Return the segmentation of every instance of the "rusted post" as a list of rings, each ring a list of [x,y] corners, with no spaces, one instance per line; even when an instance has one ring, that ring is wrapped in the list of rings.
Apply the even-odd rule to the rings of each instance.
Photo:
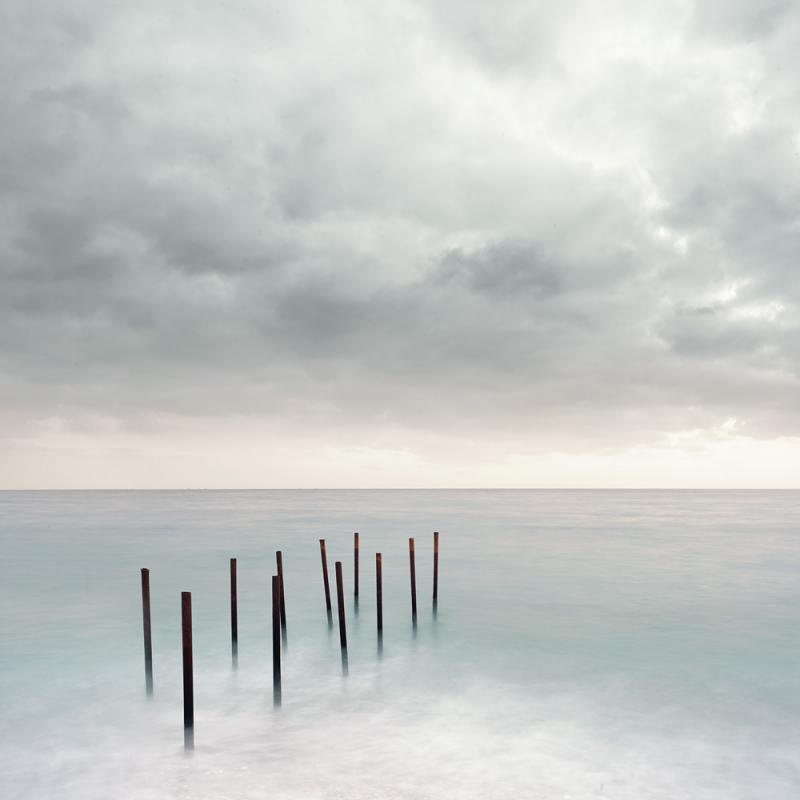
[[[438,604],[438,572],[439,550],[439,532],[434,532],[434,549],[433,582],[433,601],[434,609]]]
[[[280,621],[281,633],[285,641],[286,638],[286,616],[285,605],[284,582],[283,571],[282,552],[277,550],[276,555],[279,584],[280,612]]]
[[[340,639],[343,670],[347,673],[347,643],[345,617],[344,592],[342,572],[342,563],[337,561],[335,564],[335,569],[337,589],[337,599]]]
[[[326,544],[324,539],[320,539],[320,546],[321,558],[323,577],[325,596],[326,607],[329,623],[331,623],[331,613],[332,615],[331,602],[329,580],[326,551]]]
[[[416,625],[417,615],[416,588],[415,557],[415,544],[413,538],[409,538],[410,579],[411,589],[412,613],[412,621]]]
[[[281,622],[280,615],[281,601],[280,576],[272,576],[272,630],[273,652],[273,702],[276,707],[281,706]]]
[[[232,662],[235,668],[238,664],[238,609],[237,586],[237,558],[230,558],[230,598],[231,632]]]
[[[354,536],[354,598],[357,603],[359,596],[359,533],[355,531]]]
[[[382,596],[382,557],[381,553],[376,553],[376,594],[377,616],[377,629],[379,640],[382,636],[383,632],[383,619]]]
[[[141,568],[141,575],[142,606],[143,616],[144,653],[146,686],[146,695],[151,698],[153,694],[152,646],[151,629],[150,593],[149,568]]]
[[[184,712],[184,745],[186,750],[192,750],[194,746],[194,713],[193,680],[192,633],[192,617],[191,592],[181,592],[182,621],[183,686]]]

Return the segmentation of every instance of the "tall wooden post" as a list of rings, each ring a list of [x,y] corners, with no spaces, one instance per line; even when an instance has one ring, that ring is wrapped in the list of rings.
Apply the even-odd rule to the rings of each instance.
[[[146,695],[151,698],[153,694],[152,644],[151,621],[149,568],[141,568],[141,575],[142,606],[143,616],[144,654],[146,686]]]
[[[192,750],[194,746],[194,712],[193,679],[192,632],[192,617],[191,592],[181,592],[182,621],[183,690],[184,708],[184,744],[186,750]]]
[[[234,667],[238,666],[238,618],[237,575],[237,558],[230,558],[230,599],[231,633],[232,661]]]
[[[434,555],[433,578],[433,601],[434,609],[438,604],[438,573],[439,551],[439,532],[434,532]]]
[[[342,563],[337,561],[335,567],[337,590],[337,599],[340,640],[343,670],[347,673],[347,643],[345,617],[344,592],[342,572]]]
[[[377,617],[377,629],[379,640],[382,636],[383,632],[383,617],[382,594],[382,557],[381,553],[376,553],[376,595]]]
[[[281,606],[280,587],[280,580],[279,576],[272,576],[272,631],[273,653],[273,702],[276,707],[281,706],[281,627],[280,610]]]
[[[354,597],[357,603],[359,596],[359,533],[355,531],[354,536]]]
[[[326,544],[324,539],[319,539],[320,547],[322,568],[326,607],[329,623],[331,622],[331,601],[328,570],[326,551]]]
[[[410,579],[411,587],[412,615],[412,621],[416,625],[417,615],[416,588],[415,557],[415,544],[413,538],[409,538]]]
[[[277,551],[276,555],[279,584],[280,610],[280,617],[281,631],[284,641],[286,637],[286,614],[285,605],[284,582],[282,555],[282,551]]]

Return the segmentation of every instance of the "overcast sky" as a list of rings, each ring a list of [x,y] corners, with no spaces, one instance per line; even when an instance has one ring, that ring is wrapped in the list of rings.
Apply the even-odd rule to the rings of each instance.
[[[800,486],[800,4],[793,0],[518,2],[514,0],[218,2],[4,0],[0,13],[0,487],[537,486]]]

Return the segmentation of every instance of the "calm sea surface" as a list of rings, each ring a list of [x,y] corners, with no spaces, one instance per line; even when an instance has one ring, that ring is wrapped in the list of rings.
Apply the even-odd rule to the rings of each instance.
[[[77,799],[236,798],[561,798],[798,800],[800,792],[800,492],[489,491],[4,492],[0,502],[0,798]],[[196,748],[190,757],[183,753],[180,654],[180,590],[193,592]],[[276,548],[284,553],[288,637],[283,666],[283,708],[272,709],[269,603]],[[335,559],[344,562],[349,642],[349,676],[342,676],[337,629],[329,629],[325,611],[318,540],[327,539],[331,579]],[[139,568],[151,568],[155,696],[145,698]],[[231,669],[227,560],[234,555],[239,565],[239,665]],[[379,655],[375,631],[374,552],[383,553],[385,636]],[[419,615],[416,632],[411,624],[408,553],[409,536],[416,538]],[[440,598],[436,617],[431,609],[432,531],[441,531]],[[352,534],[361,534],[361,600],[354,608]]]

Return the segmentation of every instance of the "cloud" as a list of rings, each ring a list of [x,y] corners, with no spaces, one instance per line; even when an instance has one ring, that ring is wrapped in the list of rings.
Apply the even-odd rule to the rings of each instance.
[[[654,446],[665,436],[742,419],[749,437],[797,437],[800,215],[799,10],[787,2],[553,4],[506,1],[489,15],[482,3],[292,4],[238,2],[218,7],[177,2],[120,7],[87,1],[66,7],[11,1],[6,10],[0,66],[4,134],[0,146],[0,438],[34,434],[48,418],[79,431],[96,419],[99,439],[148,431],[157,419],[252,420],[255,426],[312,433],[324,447],[339,437],[383,439],[399,431],[421,449],[444,434],[453,453],[470,440],[501,451],[514,441],[531,453]]]

